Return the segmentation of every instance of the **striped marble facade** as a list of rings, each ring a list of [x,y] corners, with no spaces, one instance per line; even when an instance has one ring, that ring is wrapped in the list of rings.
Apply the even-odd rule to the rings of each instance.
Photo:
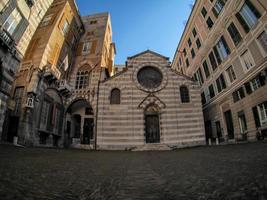
[[[178,148],[205,144],[205,139],[203,119],[199,86],[189,78],[174,71],[169,67],[169,59],[162,56],[151,51],[147,51],[128,59],[126,69],[112,77],[100,83],[97,129],[97,144],[99,149],[114,149],[121,150],[134,148],[142,146],[146,144],[145,135],[145,129],[144,110],[149,104],[154,103],[160,108],[160,143],[173,147]],[[157,68],[163,73],[163,80],[161,85],[159,91],[145,92],[139,84],[136,77],[138,71],[145,66],[152,66]],[[110,105],[110,91],[115,88],[121,89],[121,102],[117,105]],[[181,103],[180,92],[180,85],[188,86],[190,94],[190,103]]]

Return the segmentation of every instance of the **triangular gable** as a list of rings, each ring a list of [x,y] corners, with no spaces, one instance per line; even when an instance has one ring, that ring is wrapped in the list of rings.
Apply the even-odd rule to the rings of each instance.
[[[158,97],[153,94],[149,94],[138,106],[138,108],[145,109],[146,109],[148,105],[153,104],[157,105],[160,109],[162,109],[166,107],[166,104],[159,99]]]
[[[155,52],[150,50],[145,50],[147,51],[144,51],[133,56],[127,58],[128,60],[133,59],[142,55],[147,54],[145,53],[150,53],[158,57],[160,57],[166,60],[169,60],[169,58]]]

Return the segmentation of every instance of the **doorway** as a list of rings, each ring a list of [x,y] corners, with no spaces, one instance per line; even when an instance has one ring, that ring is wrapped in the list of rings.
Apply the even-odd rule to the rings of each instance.
[[[234,139],[234,128],[232,116],[231,110],[229,110],[224,113],[227,129],[228,137],[228,139]]]
[[[152,105],[147,108],[145,112],[145,131],[146,143],[160,143],[160,124],[159,113],[159,109],[154,105]]]
[[[91,118],[85,118],[84,120],[83,135],[83,144],[90,144],[90,139],[91,139],[93,134],[94,120]]]

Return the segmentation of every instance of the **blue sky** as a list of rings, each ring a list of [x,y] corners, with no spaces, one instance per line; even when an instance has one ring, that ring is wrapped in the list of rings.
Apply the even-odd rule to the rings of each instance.
[[[115,64],[124,64],[127,58],[128,57],[149,49],[157,52],[172,59],[191,10],[190,4],[194,2],[193,0],[76,0],[82,16],[102,12],[109,12],[111,15],[113,35],[113,41],[116,43],[117,53],[115,60]]]

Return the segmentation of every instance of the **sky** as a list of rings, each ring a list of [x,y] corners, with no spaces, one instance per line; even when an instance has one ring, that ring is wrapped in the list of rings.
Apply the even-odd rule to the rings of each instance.
[[[149,49],[170,58],[171,62],[179,41],[185,27],[186,22],[191,11],[193,0],[76,0],[82,16],[92,14],[104,12],[109,12],[111,16],[112,29],[113,35],[113,43],[115,41],[117,53],[115,59],[115,64],[124,64],[129,57]]]

